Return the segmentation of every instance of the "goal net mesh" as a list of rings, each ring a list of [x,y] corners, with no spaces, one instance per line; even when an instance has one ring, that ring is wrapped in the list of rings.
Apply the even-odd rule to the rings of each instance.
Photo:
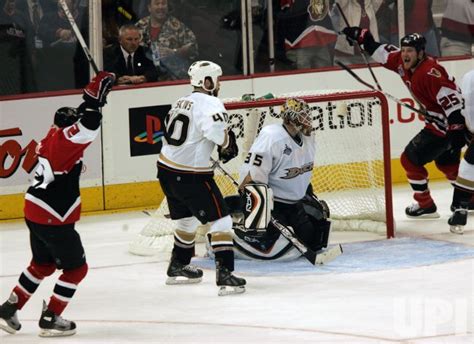
[[[315,193],[329,205],[333,230],[368,231],[384,233],[391,237],[391,203],[386,200],[391,191],[389,167],[390,160],[386,101],[380,93],[369,91],[329,91],[325,94],[303,93],[281,95],[276,98],[251,101],[224,100],[229,116],[230,126],[236,135],[240,156],[221,166],[238,181],[238,172],[251,145],[263,126],[273,123],[281,123],[280,108],[288,97],[297,97],[305,100],[311,107],[316,144],[315,165],[311,182]],[[129,245],[129,252],[140,255],[152,255],[158,252],[171,250],[173,241],[173,222],[166,216],[169,212],[165,197],[157,210],[152,214],[148,223]],[[237,194],[237,189],[229,178],[216,169],[215,179],[224,196]],[[198,231],[198,237],[205,234],[207,230],[206,226],[201,226]],[[213,158],[217,160],[217,153]]]

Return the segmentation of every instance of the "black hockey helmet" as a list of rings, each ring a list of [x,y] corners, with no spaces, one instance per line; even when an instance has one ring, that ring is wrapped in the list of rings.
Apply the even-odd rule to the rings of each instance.
[[[418,53],[422,50],[425,50],[426,44],[426,39],[420,34],[416,33],[412,33],[405,36],[401,39],[400,44],[401,47],[405,46],[414,47]]]
[[[68,107],[60,107],[56,112],[54,118],[54,124],[59,127],[62,128],[69,126],[73,124],[77,121],[78,121],[80,117],[76,108]]]

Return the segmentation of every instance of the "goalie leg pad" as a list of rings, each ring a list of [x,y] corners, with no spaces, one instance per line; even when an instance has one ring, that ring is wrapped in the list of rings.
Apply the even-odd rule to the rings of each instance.
[[[265,184],[259,184],[255,183],[253,184],[247,184],[244,188],[244,197],[245,201],[244,212],[244,227],[248,229],[261,230],[265,230],[270,222],[271,212],[273,209],[273,194],[271,189]]]
[[[296,218],[295,229],[296,233],[312,250],[317,251],[323,248],[327,247],[331,228],[331,223],[326,219],[329,214],[329,210],[326,203],[315,198],[307,199],[310,197],[306,196],[297,206],[298,208]]]

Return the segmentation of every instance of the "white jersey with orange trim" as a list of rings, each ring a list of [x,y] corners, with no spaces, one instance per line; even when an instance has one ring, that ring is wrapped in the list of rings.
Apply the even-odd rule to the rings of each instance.
[[[195,92],[187,96],[180,98],[174,103],[165,120],[166,132],[165,137],[159,158],[159,162],[175,169],[186,171],[194,171],[198,172],[211,171],[210,162],[211,153],[216,145],[223,145],[225,138],[225,131],[227,127],[228,117],[226,110],[221,100],[213,96],[198,92]]]
[[[465,74],[463,78],[461,87],[464,100],[464,108],[462,111],[466,121],[466,124],[471,133],[474,133],[474,70],[472,70]]]
[[[314,135],[308,136],[301,135],[301,143],[293,139],[282,124],[272,124],[264,127],[251,147],[250,150],[240,171],[240,182],[250,173],[251,179],[256,182],[265,183],[272,189],[275,201],[292,204],[303,198],[311,179],[315,156],[316,146]]]

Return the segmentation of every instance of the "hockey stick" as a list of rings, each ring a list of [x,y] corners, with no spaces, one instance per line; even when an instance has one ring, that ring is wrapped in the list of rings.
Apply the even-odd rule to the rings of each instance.
[[[316,252],[310,249],[296,237],[293,230],[282,224],[278,220],[271,216],[270,221],[285,238],[313,265],[319,264],[323,264],[327,263],[343,253],[342,247],[340,244],[319,254]],[[211,158],[211,162],[213,163],[213,168],[219,169],[238,189],[239,185],[238,182],[221,166],[219,162]]]
[[[392,95],[382,90],[377,90],[374,86],[363,80],[353,71],[350,68],[340,61],[335,61],[341,68],[345,70],[358,81],[369,88],[375,91],[377,91],[383,94],[388,98],[392,100],[398,104],[411,110],[424,116],[430,117],[428,116],[431,116],[422,109],[418,109],[407,104],[403,102],[399,99]]]
[[[379,91],[383,91],[374,73],[366,55],[365,51],[361,46],[357,40],[354,40],[350,38],[351,41],[356,43],[356,44],[361,52],[361,53],[368,68],[374,80]],[[347,27],[350,27],[349,23],[339,3],[336,2],[336,5]]]
[[[94,71],[97,75],[99,72],[99,70],[89,50],[79,29],[72,14],[69,9],[65,0],[59,0],[59,2],[72,28],[74,33],[82,48],[82,49]]]

